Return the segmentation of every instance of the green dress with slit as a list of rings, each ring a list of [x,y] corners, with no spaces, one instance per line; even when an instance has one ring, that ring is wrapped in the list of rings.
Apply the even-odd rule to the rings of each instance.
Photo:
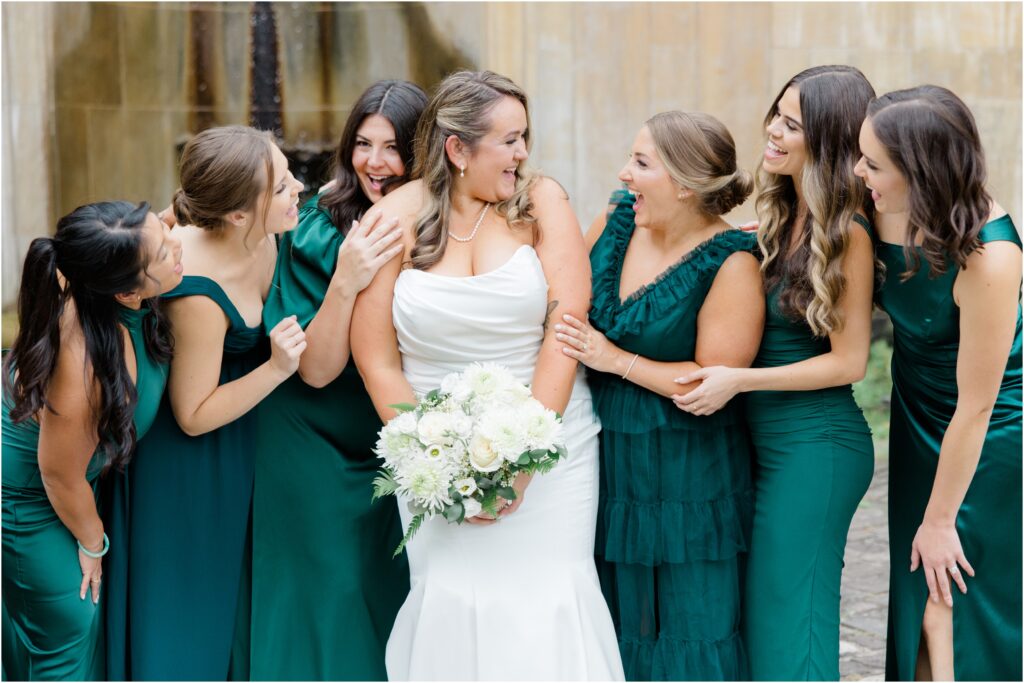
[[[99,605],[94,605],[90,597],[79,599],[82,576],[76,540],[59,519],[44,490],[38,463],[39,424],[33,417],[16,425],[10,419],[10,406],[6,393],[3,402],[2,423],[3,633],[3,669],[6,680],[99,680],[106,679],[103,612],[111,579],[105,574]],[[137,403],[133,418],[138,439],[146,434],[154,420],[167,378],[167,365],[155,362],[146,352],[142,323],[149,310],[121,308],[119,312],[122,324],[128,329],[135,352]],[[98,450],[87,468],[86,478],[97,492],[103,458]],[[124,542],[104,516],[105,529],[113,548]]]
[[[257,408],[253,526],[253,565],[250,674],[253,680],[385,680],[384,649],[396,615],[409,590],[407,559],[390,557],[402,537],[397,507],[385,500],[371,503],[372,485],[379,463],[372,452],[381,424],[354,365],[350,362],[337,379],[322,389],[310,388],[297,374],[279,386]],[[301,209],[298,227],[282,236],[273,284],[264,308],[264,326],[269,330],[284,317],[294,314],[304,329],[316,314],[327,291],[343,237],[314,197]]]
[[[596,552],[602,588],[614,621],[627,680],[741,680],[747,677],[746,656],[740,633],[743,558],[748,546],[752,498],[750,473],[751,455],[740,403],[735,400],[713,415],[699,418],[678,409],[670,400],[612,374],[588,371],[595,407],[602,424],[600,491]],[[650,284],[620,302],[619,293],[622,262],[636,226],[630,198],[617,193],[604,231],[592,249],[593,295],[590,323],[625,351],[663,362],[694,360],[697,336],[697,316],[721,264],[735,252],[755,250],[755,236],[736,230],[722,231],[692,250]]]
[[[246,545],[253,483],[254,410],[216,430],[192,438],[178,427],[166,393],[148,436],[139,442],[138,451],[121,483],[117,517],[128,531],[127,549],[111,567],[123,577],[109,587],[120,608],[111,610],[108,626],[109,678],[139,680],[223,680],[240,677],[230,669],[237,611],[248,558]],[[230,324],[222,347],[209,352],[222,354],[220,385],[246,375],[269,357],[261,324],[250,328],[218,283],[202,276],[186,276],[164,299],[203,295],[219,305]]]
[[[888,680],[914,680],[922,620],[928,593],[923,571],[909,572],[912,542],[930,497],[943,437],[955,410],[958,393],[956,374],[960,333],[959,310],[951,295],[959,269],[951,263],[944,274],[932,279],[928,265],[919,249],[921,269],[905,283],[899,280],[907,265],[902,245],[877,242],[876,254],[886,267],[886,277],[878,295],[879,305],[891,316],[894,331],[889,470],[890,589],[886,674]],[[1015,335],[983,445],[978,466],[957,516],[956,526],[965,556],[976,572],[975,578],[964,576],[968,594],[952,589],[955,680],[1022,680],[1022,456],[1022,354],[1021,311],[1018,305]],[[1022,245],[1009,215],[987,223],[980,232],[980,242],[1008,241]]]
[[[755,453],[755,512],[744,603],[744,632],[753,680],[839,680],[840,585],[847,535],[853,516],[873,477],[873,447],[870,430],[854,398],[850,384],[811,391],[762,391],[746,394],[747,418]],[[778,306],[780,286],[768,293],[765,332],[753,367],[786,366],[830,351],[829,338],[814,336],[804,319],[792,320],[781,313]],[[858,222],[870,233],[869,223],[858,216]]]

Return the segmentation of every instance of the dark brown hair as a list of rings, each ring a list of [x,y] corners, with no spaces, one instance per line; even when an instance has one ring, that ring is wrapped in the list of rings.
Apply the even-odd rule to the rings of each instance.
[[[394,127],[397,149],[405,170],[402,176],[387,178],[382,187],[382,193],[386,194],[407,181],[413,167],[413,143],[417,122],[427,103],[427,96],[420,87],[408,81],[396,80],[382,80],[371,85],[357,100],[347,120],[339,141],[334,160],[334,187],[320,196],[319,206],[328,211],[335,226],[343,234],[347,234],[353,221],[358,219],[373,205],[362,189],[352,163],[358,129],[366,118],[372,115],[381,115]]]
[[[753,179],[750,173],[737,166],[735,144],[729,130],[715,117],[699,112],[670,111],[657,114],[646,122],[658,153],[672,180],[683,187],[694,191],[701,200],[701,209],[709,215],[718,216],[726,213],[744,202],[753,190]]]
[[[261,192],[264,196],[262,215],[266,216],[272,196],[273,170],[272,147],[274,143],[269,132],[238,125],[207,129],[189,140],[182,153],[179,176],[181,186],[173,196],[173,209],[178,222],[209,230],[222,228],[224,216],[233,211],[254,209]]]
[[[808,213],[799,244],[793,254],[788,254],[791,232],[797,216],[798,204],[793,178],[767,172],[763,166],[758,170],[756,210],[760,221],[757,237],[764,258],[762,265],[767,292],[783,282],[779,300],[780,312],[792,319],[805,319],[814,335],[822,337],[844,325],[836,306],[846,287],[842,266],[849,242],[849,227],[856,213],[862,212],[871,218],[869,196],[862,181],[852,172],[859,157],[859,133],[869,102],[874,96],[873,88],[858,68],[842,65],[810,67],[796,75],[782,87],[765,117],[766,129],[777,114],[779,102],[791,86],[798,89],[807,158],[799,179]]]
[[[869,104],[868,115],[876,136],[907,183],[910,212],[904,247],[908,269],[901,276],[905,281],[920,269],[920,258],[914,247],[918,233],[922,234],[922,250],[932,278],[943,274],[952,260],[960,269],[966,266],[967,257],[980,246],[979,233],[991,213],[992,199],[985,189],[987,175],[984,153],[974,119],[969,109],[953,92],[933,84],[886,93]]]

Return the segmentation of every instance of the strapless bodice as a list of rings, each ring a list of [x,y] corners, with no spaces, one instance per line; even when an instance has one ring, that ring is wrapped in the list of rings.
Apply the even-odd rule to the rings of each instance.
[[[543,325],[547,307],[548,286],[540,260],[532,247],[523,244],[500,268],[476,276],[452,277],[419,270],[408,269],[401,272],[395,284],[392,312],[405,376],[416,393],[422,395],[439,386],[446,374],[461,371],[472,362],[493,362],[506,366],[524,383],[532,382],[534,368],[544,334]],[[588,392],[577,379],[572,398]]]

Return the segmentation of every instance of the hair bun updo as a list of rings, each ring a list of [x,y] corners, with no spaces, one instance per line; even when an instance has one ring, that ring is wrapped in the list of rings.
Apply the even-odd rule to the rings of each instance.
[[[741,168],[737,168],[722,188],[702,196],[702,206],[705,211],[713,215],[722,215],[743,204],[751,194],[754,188],[754,180],[752,174]]]

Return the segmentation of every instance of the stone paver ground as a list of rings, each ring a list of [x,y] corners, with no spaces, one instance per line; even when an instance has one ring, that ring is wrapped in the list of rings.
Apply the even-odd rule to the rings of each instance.
[[[842,582],[840,638],[840,674],[843,681],[884,680],[885,643],[887,619],[888,574],[889,569],[886,494],[888,479],[888,461],[884,456],[876,459],[875,474],[870,487],[854,516],[848,538]]]

